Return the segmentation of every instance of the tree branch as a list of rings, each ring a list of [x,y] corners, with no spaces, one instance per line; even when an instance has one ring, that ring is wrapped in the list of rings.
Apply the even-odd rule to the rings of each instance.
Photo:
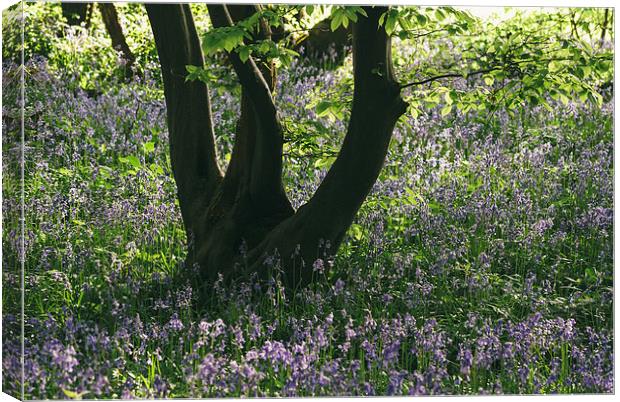
[[[228,57],[239,79],[241,86],[246,89],[254,105],[259,109],[258,111],[268,113],[266,117],[272,120],[276,120],[276,110],[269,86],[256,64],[251,55],[246,62],[241,61],[238,54],[234,51],[228,52]],[[215,5],[209,4],[208,7],[210,17],[214,27],[218,28],[234,25],[234,21],[230,15],[226,5]]]
[[[492,68],[488,69],[477,70],[466,75],[462,73],[448,73],[431,77],[420,81],[411,82],[409,83],[400,85],[400,89],[404,89],[413,86],[417,86],[426,84],[435,81],[447,78],[467,78],[469,77],[487,73],[501,69],[497,67]]]
[[[509,70],[509,67],[515,67],[523,63],[540,62],[565,61],[573,61],[573,58],[551,57],[553,58],[541,59],[531,59],[513,60],[505,64],[478,70],[466,74],[464,73],[447,73],[430,77],[420,81],[411,82],[406,84],[401,84],[399,88],[404,89],[409,87],[422,85],[443,79],[450,78],[466,78],[501,70]],[[612,60],[612,57],[606,56],[602,56],[598,57],[593,57],[592,60]]]

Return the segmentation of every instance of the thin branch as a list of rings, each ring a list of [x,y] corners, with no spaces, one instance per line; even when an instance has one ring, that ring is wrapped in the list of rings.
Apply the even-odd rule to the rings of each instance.
[[[478,70],[468,73],[447,73],[430,77],[423,80],[400,85],[401,90],[409,87],[421,85],[447,78],[466,78],[492,72],[498,70],[507,70],[511,67],[514,67],[520,64],[533,62],[536,61],[542,62],[563,61],[573,61],[573,58],[549,58],[545,59],[531,59],[513,60],[503,65],[495,66],[491,68]],[[593,57],[593,59],[607,60],[611,60],[611,57],[602,56],[598,57]]]
[[[431,77],[420,81],[411,82],[409,83],[400,85],[401,90],[409,87],[423,85],[435,81],[442,79],[449,78],[466,78],[472,76],[488,73],[496,70],[500,70],[502,68],[494,67],[494,68],[479,70],[472,72],[468,74],[458,73],[448,73]]]

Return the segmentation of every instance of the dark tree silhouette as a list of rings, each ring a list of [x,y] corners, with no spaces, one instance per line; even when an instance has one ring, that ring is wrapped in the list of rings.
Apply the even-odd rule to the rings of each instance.
[[[61,7],[63,16],[67,21],[68,25],[80,25],[81,23],[86,21],[89,3],[72,3],[62,2]]]
[[[295,46],[298,51],[303,48],[304,57],[310,58],[315,62],[320,62],[324,59],[333,57],[332,65],[337,66],[342,64],[347,54],[347,46],[351,46],[351,27],[346,28],[341,24],[336,30],[332,31],[330,27],[331,23],[331,16],[319,22],[308,31],[308,35]]]
[[[166,101],[172,166],[177,186],[182,217],[188,237],[188,264],[198,264],[205,278],[214,278],[218,271],[233,278],[248,272],[268,273],[265,257],[278,253],[284,281],[290,286],[308,283],[312,276],[312,264],[316,259],[336,252],[355,216],[377,178],[383,165],[394,126],[407,107],[400,95],[400,87],[393,74],[390,39],[378,22],[385,7],[364,7],[368,17],[360,16],[352,30],[354,89],[353,105],[346,135],[337,159],[311,199],[296,211],[292,207],[282,184],[283,131],[272,95],[275,73],[273,66],[264,66],[251,57],[243,63],[236,52],[227,54],[242,87],[241,108],[232,155],[226,173],[222,173],[217,163],[208,87],[205,83],[197,81],[185,82],[185,65],[203,66],[203,57],[189,5],[146,4],[160,60]],[[209,13],[214,27],[227,26],[255,11],[257,6],[208,5]],[[270,36],[268,27],[264,26],[260,35]],[[242,244],[248,252],[240,254]]]

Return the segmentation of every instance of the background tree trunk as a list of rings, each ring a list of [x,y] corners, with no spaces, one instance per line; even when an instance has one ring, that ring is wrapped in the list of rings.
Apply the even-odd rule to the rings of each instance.
[[[605,40],[606,33],[608,25],[609,17],[609,8],[605,8],[604,13],[604,17],[601,30],[601,36],[600,40],[601,44],[603,44]]]
[[[123,58],[126,62],[125,70],[127,78],[133,76],[133,68],[136,59],[135,56],[127,44],[126,39],[121,26],[116,8],[113,3],[98,3],[99,9],[101,13],[104,24],[109,35],[114,49],[121,52]]]
[[[89,3],[70,3],[62,2],[61,7],[63,16],[67,21],[68,24],[74,26],[79,25],[86,20]]]
[[[321,65],[325,67],[336,67],[341,66],[348,52],[347,47],[351,45],[352,30],[341,25],[333,32],[330,27],[331,23],[331,18],[326,18],[318,23],[310,29],[306,38],[301,41],[295,46],[295,50],[300,51],[303,47],[303,55],[308,58],[315,64]]]

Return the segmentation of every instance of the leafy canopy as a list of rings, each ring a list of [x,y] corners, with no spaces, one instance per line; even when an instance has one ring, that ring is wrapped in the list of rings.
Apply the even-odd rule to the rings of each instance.
[[[513,111],[526,104],[543,106],[549,109],[551,99],[567,103],[571,99],[602,104],[601,91],[610,85],[613,78],[613,48],[609,42],[613,37],[613,11],[601,9],[577,9],[561,8],[550,11],[516,12],[514,16],[499,22],[493,20],[483,21],[464,10],[451,7],[392,7],[380,18],[380,23],[393,38],[397,51],[393,53],[395,66],[410,105],[410,113],[416,116],[424,109],[441,106],[441,115],[446,116],[454,110],[494,113],[500,107]],[[260,61],[275,61],[277,65],[287,67],[299,54],[293,49],[307,35],[317,21],[329,15],[331,31],[348,27],[366,13],[363,8],[355,6],[298,6],[279,5],[263,7],[260,11],[230,27],[212,28],[202,35],[204,53],[209,56],[223,51],[237,53],[243,62],[251,56]],[[317,107],[318,115],[341,111],[349,99],[324,99]],[[276,39],[258,36],[261,22],[267,23],[272,29],[284,33]],[[190,66],[188,79],[209,80],[209,74],[199,68]]]

